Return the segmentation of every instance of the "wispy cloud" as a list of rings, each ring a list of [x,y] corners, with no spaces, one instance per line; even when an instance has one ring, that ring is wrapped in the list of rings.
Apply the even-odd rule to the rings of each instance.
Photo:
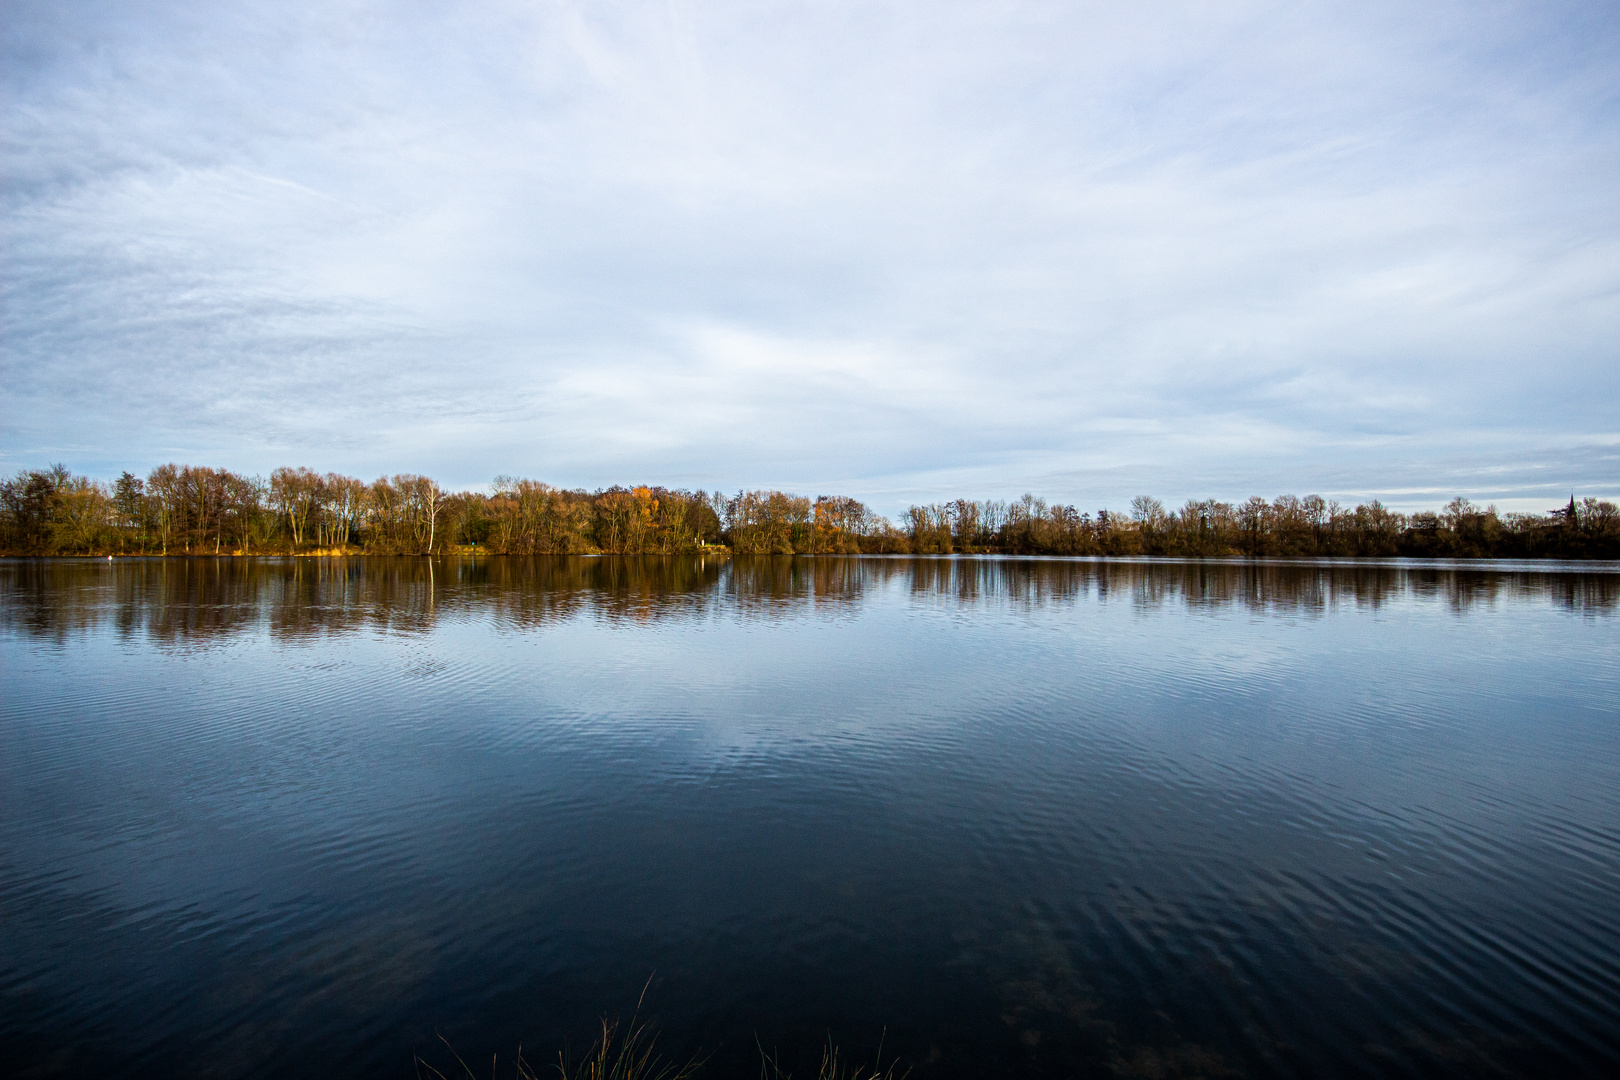
[[[1142,4],[556,3],[524,4],[8,4],[2,14],[6,103],[0,463],[143,468],[172,457],[258,470],[293,461],[368,474],[405,467],[472,484],[503,470],[585,485],[633,479],[728,487],[768,484],[871,495],[882,507],[944,492],[1010,496],[1031,488],[1091,506],[1149,489],[1171,498],[1304,489],[1363,494],[1463,491],[1477,498],[1537,500],[1555,489],[1620,494],[1620,202],[1620,17],[1593,5]]]

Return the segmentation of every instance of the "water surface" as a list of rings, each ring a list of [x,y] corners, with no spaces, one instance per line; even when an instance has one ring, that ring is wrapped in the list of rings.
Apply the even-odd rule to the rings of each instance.
[[[829,1032],[854,1057],[898,1053],[918,1076],[1603,1075],[1620,1067],[1620,572],[1604,566],[927,559],[0,560],[0,1053],[10,1073],[114,1076],[404,1076],[440,1032],[472,1061],[588,1043],[595,1016],[630,1012],[643,985],[670,1053],[707,1053],[709,1076],[757,1076],[758,1042],[800,1074]]]

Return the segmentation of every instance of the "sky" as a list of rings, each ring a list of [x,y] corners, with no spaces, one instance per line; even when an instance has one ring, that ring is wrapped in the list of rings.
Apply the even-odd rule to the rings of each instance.
[[[172,461],[261,473],[292,464],[362,476],[417,471],[468,488],[504,473],[589,489],[618,482],[862,496],[883,513],[943,497],[1012,498],[1029,491],[1091,510],[1149,492],[1167,501],[1296,493],[1431,508],[1459,494],[1508,509],[1547,509],[1574,494],[1620,498],[1620,6],[1612,3],[1423,3],[689,2],[81,2],[9,0],[1,8],[0,469],[60,463],[103,478]]]

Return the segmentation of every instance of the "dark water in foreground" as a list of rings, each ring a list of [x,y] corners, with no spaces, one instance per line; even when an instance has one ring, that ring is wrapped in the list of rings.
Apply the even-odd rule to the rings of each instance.
[[[831,1033],[856,1058],[898,1051],[918,1076],[1597,1075],[1620,1071],[1620,574],[1598,568],[801,558],[702,564],[696,560],[0,562],[0,1061],[12,1076],[402,1076],[440,1030],[473,1062],[523,1046],[541,1063],[605,1012],[629,1012],[644,981],[671,1052],[709,1052],[708,1076],[757,1076],[756,1038],[796,1067]]]

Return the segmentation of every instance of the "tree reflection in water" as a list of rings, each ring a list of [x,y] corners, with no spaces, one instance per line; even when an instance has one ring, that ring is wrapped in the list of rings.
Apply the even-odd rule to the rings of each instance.
[[[1037,559],[986,557],[609,557],[537,556],[466,559],[392,557],[257,559],[0,560],[0,620],[11,630],[50,640],[99,627],[160,642],[195,645],[261,628],[280,640],[362,631],[421,632],[448,618],[484,618],[515,630],[581,617],[642,622],[703,618],[728,613],[768,619],[846,613],[876,590],[905,589],[916,603],[969,609],[986,604],[1047,610],[1087,599],[1150,610],[1171,606],[1197,610],[1233,608],[1309,617],[1343,606],[1374,609],[1404,597],[1439,599],[1458,616],[1508,600],[1538,600],[1584,614],[1611,613],[1620,601],[1620,576],[1586,564],[1480,564]]]

